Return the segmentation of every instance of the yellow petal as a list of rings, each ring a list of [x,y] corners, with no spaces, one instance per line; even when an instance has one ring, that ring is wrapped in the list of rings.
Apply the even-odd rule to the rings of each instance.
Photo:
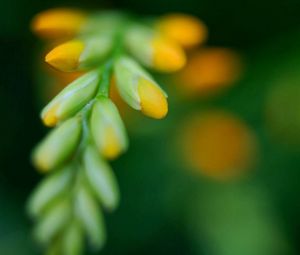
[[[151,81],[141,78],[138,83],[138,92],[140,99],[141,110],[144,114],[148,116],[156,119],[160,119],[165,117],[168,111],[168,104],[165,96],[161,90],[161,89],[151,82]]]
[[[212,48],[203,48],[200,50],[193,51],[193,52],[187,62],[186,66],[179,72],[178,77],[179,83],[185,85],[179,87],[186,96],[203,96],[212,94],[230,86],[234,85],[236,81],[240,78],[243,70],[242,60],[238,53],[226,48],[210,47]]]
[[[164,16],[158,23],[157,26],[159,31],[169,38],[175,41],[183,47],[188,48],[192,47],[204,42],[207,38],[207,29],[204,23],[195,17],[189,15],[181,14],[172,14]]]
[[[186,61],[186,57],[184,52],[182,48],[175,43],[166,39],[158,37],[157,37],[152,41],[153,55],[153,67],[158,70],[164,72],[172,72],[176,71],[180,69],[185,65]]]
[[[79,63],[79,59],[82,52],[84,48],[84,43],[78,40],[73,40],[68,42],[67,42],[58,46],[48,53],[45,58],[45,61],[52,66],[57,69],[62,71],[66,71],[66,72],[75,70],[78,67]]]
[[[201,115],[193,115],[186,119],[183,128],[180,132],[180,148],[187,164],[191,165],[191,170],[222,181],[229,180],[244,174],[253,167],[256,161],[257,152],[257,142],[255,136],[250,128],[238,118],[230,113],[219,110],[212,110],[205,112],[201,112]]]
[[[42,12],[35,17],[32,22],[32,30],[41,37],[49,39],[53,39],[61,37],[72,36],[76,34],[80,28],[80,27],[86,19],[86,15],[82,12],[78,10],[70,9],[66,9],[60,8],[62,9],[53,9],[46,11]]]

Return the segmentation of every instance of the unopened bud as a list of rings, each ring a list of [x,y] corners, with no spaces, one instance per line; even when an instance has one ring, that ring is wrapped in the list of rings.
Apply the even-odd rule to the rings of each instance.
[[[123,99],[132,107],[137,110],[141,110],[144,114],[150,117],[158,119],[165,117],[168,111],[167,95],[166,94],[145,70],[144,70],[133,60],[127,57],[122,57],[116,62],[115,67],[116,82],[118,90]]]
[[[81,124],[79,119],[75,117],[66,121],[59,126],[54,129],[37,147],[34,151],[33,156],[33,162],[37,168],[44,172],[48,171],[60,166],[64,162],[69,159],[74,152],[79,142],[81,133]]]
[[[50,126],[54,126],[60,121],[64,120],[69,117],[73,115],[85,105],[93,97],[96,92],[100,78],[100,74],[96,71],[92,71],[82,76],[74,81],[59,93],[42,111],[41,116],[45,125]]]

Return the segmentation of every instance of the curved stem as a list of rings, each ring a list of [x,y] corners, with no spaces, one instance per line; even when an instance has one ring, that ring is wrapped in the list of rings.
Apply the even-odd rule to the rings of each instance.
[[[109,97],[109,93],[110,83],[113,66],[113,60],[111,59],[106,63],[104,64],[100,71],[102,76],[101,79],[96,97],[97,98],[102,97],[100,96]]]

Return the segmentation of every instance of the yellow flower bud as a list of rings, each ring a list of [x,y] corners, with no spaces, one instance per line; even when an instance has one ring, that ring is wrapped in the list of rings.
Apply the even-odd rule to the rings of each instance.
[[[91,130],[97,146],[100,152],[100,154],[109,159],[113,159],[117,157],[121,153],[127,149],[128,144],[124,125],[121,119],[118,111],[116,107],[111,100],[103,97],[96,101],[93,107],[91,118]]]
[[[160,119],[165,117],[168,111],[168,104],[166,98],[160,89],[154,84],[150,81],[146,79],[141,78],[138,82],[138,93],[140,98],[141,110],[145,115],[156,119]]]
[[[133,108],[137,110],[141,110],[144,114],[150,117],[158,119],[165,117],[168,111],[167,95],[156,83],[148,73],[144,70],[133,60],[127,57],[122,57],[116,62],[115,66],[116,84],[119,92],[122,98]]]
[[[176,71],[180,69],[184,66],[186,62],[186,58],[185,54],[181,48],[176,44],[172,42],[171,41],[161,37],[157,37],[152,40],[151,46],[152,45],[153,50],[152,63],[153,68],[159,71],[166,72],[172,72]]]
[[[182,48],[175,42],[171,40],[156,33],[152,30],[146,27],[140,26],[132,26],[128,31],[125,38],[125,42],[126,46],[131,54],[136,58],[144,65],[146,66],[162,72],[173,72],[178,70],[182,68],[185,64],[186,60],[186,56]]]
[[[175,41],[183,47],[188,48],[192,47],[204,42],[207,38],[207,28],[204,23],[195,17],[189,15],[181,14],[170,14],[165,16],[164,16],[158,21],[157,26],[158,31],[167,37]]]
[[[52,50],[46,55],[45,60],[48,64],[57,69],[61,71],[70,72],[79,70],[86,69],[100,63],[110,52],[112,49],[112,34],[107,33],[100,36],[82,37],[79,39],[69,41],[60,45],[56,47]]]
[[[80,138],[81,132],[81,127],[80,122],[78,118],[73,118],[66,121],[59,126],[55,129],[47,136],[45,140],[40,143],[35,150],[33,154],[33,162],[37,168],[44,172],[48,171],[60,166],[63,163],[72,155],[76,148]]]
[[[68,42],[67,42],[60,45],[56,47],[47,54],[45,58],[45,61],[49,64],[55,68],[59,70],[69,72],[67,71],[72,71],[77,69],[79,64],[79,60],[80,56],[84,49],[84,44],[82,41],[78,40],[73,40]]]
[[[75,114],[79,110],[92,98],[96,91],[99,80],[99,73],[93,71],[88,73],[87,73],[74,81],[59,93],[42,111],[41,116],[45,125],[50,126],[55,126],[58,122],[67,118]]]
[[[51,9],[40,13],[33,19],[32,24],[32,30],[41,37],[48,39],[55,39],[61,37],[70,37],[76,34],[79,30],[81,26],[86,20],[86,15],[82,11],[71,9],[57,8],[59,9]]]

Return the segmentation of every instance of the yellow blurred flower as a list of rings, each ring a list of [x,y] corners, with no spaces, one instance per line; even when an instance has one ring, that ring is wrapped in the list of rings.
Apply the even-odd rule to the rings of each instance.
[[[207,34],[208,34],[206,25],[202,21],[197,18],[190,15],[183,14],[179,14],[173,13],[175,14],[170,14],[166,15],[159,19],[156,26],[159,32],[165,36],[175,41],[183,47],[186,48],[190,48],[202,43],[207,39]]]
[[[199,50],[198,50],[191,53],[186,66],[178,73],[177,80],[178,86],[181,92],[182,92],[186,95],[205,95],[233,85],[240,77],[242,69],[242,65],[240,57],[237,53],[229,49],[223,48],[204,48]]]
[[[219,180],[227,180],[241,175],[252,166],[255,161],[257,149],[257,143],[256,138],[252,131],[240,120],[230,113],[218,110],[220,111],[211,111],[190,117],[180,131],[180,146],[184,158],[188,165],[197,172],[209,177]]]
[[[41,37],[48,39],[55,39],[63,37],[70,37],[75,35],[79,30],[81,26],[86,20],[86,14],[81,11],[76,9],[62,8],[58,8],[54,9],[51,9],[40,13],[36,15],[32,22],[31,27],[34,32]]]
[[[146,27],[140,25],[136,25],[129,28],[125,36],[125,43],[126,47],[131,54],[140,62],[145,66],[153,69],[160,72],[174,72],[180,70],[186,63],[186,55],[182,47],[176,42]]]

